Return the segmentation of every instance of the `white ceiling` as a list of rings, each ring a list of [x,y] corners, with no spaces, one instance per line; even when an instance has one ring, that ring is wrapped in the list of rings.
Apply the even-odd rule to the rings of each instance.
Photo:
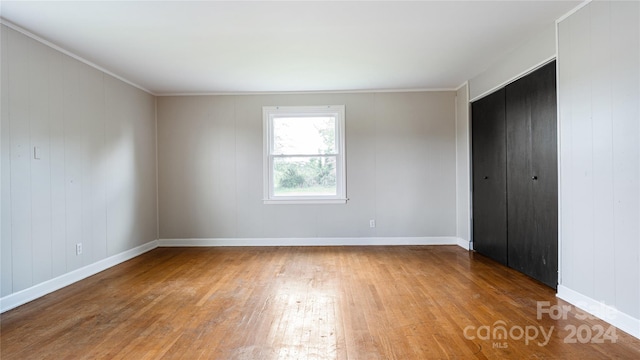
[[[452,89],[480,73],[498,59],[578,5],[579,1],[325,1],[318,2],[242,1],[131,1],[39,2],[2,0],[0,11],[2,18],[156,94],[187,93],[232,93],[249,92]]]

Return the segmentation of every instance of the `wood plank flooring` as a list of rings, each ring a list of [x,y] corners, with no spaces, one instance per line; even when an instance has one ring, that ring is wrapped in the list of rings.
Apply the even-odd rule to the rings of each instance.
[[[609,324],[593,319],[579,320],[580,311],[556,298],[553,290],[523,275],[481,256],[454,246],[400,246],[396,247],[320,247],[160,248],[1,315],[1,359],[404,359],[640,359],[640,340],[613,328],[617,337],[597,336],[600,328],[607,331]],[[564,305],[570,308],[566,318],[555,320],[546,312],[537,319],[538,301],[548,302],[548,306]],[[506,334],[496,330],[501,326],[507,330]],[[542,331],[550,335],[546,343]]]

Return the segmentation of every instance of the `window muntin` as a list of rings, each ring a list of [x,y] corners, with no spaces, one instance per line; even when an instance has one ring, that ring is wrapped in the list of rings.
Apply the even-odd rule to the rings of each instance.
[[[265,203],[346,203],[345,178],[344,130],[344,106],[323,106],[321,107],[263,107],[265,140],[264,185]]]

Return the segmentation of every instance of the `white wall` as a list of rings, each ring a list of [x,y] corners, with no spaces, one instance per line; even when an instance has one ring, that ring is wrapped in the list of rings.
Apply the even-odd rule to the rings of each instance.
[[[3,298],[157,239],[155,140],[155,98],[139,90],[3,25],[1,30],[2,98],[1,147],[1,269],[0,293]],[[75,243],[83,243],[83,254],[76,256]],[[40,159],[34,159],[34,147],[39,148]]]
[[[158,146],[159,168],[160,233],[162,239],[216,238],[233,239],[251,238],[424,237],[456,236],[456,187],[455,92],[416,92],[411,93],[383,93],[162,97],[158,98]],[[263,205],[262,182],[262,105],[316,105],[345,104],[346,110],[347,205]],[[369,219],[376,219],[376,228],[369,228]]]
[[[640,137],[640,2],[608,2],[594,1],[558,24],[559,47],[558,59],[559,73],[560,157],[561,182],[560,187],[561,221],[560,225],[561,257],[560,261],[561,281],[559,296],[574,301],[582,299],[606,304],[624,312],[620,316],[632,326],[626,330],[640,336],[640,195],[639,151]]]
[[[456,93],[456,213],[457,219],[456,236],[468,243],[471,241],[471,214],[470,193],[471,186],[470,179],[470,135],[469,106],[468,83],[460,87]]]
[[[536,68],[554,58],[556,54],[556,32],[554,23],[549,23],[546,28],[526,41],[520,46],[499,60],[482,73],[472,79],[469,80],[469,98],[473,101],[494,91],[504,86],[515,79],[521,77]]]

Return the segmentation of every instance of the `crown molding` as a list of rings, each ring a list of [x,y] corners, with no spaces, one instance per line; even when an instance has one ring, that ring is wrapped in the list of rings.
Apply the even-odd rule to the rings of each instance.
[[[361,90],[336,90],[314,91],[274,91],[252,92],[190,92],[168,93],[160,93],[155,95],[159,97],[182,96],[236,96],[245,95],[249,96],[262,95],[302,95],[307,94],[311,95],[316,94],[338,94],[383,93],[402,93],[425,92],[453,92],[457,90],[454,88],[435,88],[431,89],[425,88],[420,88],[418,89],[383,89]]]
[[[592,2],[592,0],[585,0],[574,8],[569,11],[556,20],[556,24],[560,23],[561,22],[569,17],[584,7]]]
[[[9,21],[4,18],[0,17],[0,24],[3,25],[24,35],[72,58],[96,69],[121,81],[125,83],[141,90],[151,95],[158,96],[148,89],[110,71],[84,58],[49,41]]]

